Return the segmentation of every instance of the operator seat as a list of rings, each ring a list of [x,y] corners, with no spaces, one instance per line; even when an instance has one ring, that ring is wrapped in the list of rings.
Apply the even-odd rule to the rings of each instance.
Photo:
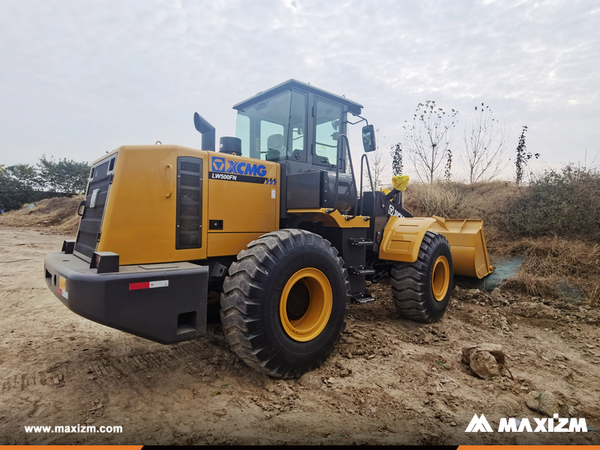
[[[271,161],[280,159],[282,153],[286,154],[285,153],[284,138],[282,134],[274,134],[269,136],[267,140],[267,145],[266,160],[271,160]]]

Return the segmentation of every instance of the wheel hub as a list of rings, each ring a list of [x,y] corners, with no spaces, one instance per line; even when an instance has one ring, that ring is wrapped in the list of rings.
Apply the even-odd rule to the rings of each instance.
[[[310,303],[310,293],[306,285],[301,279],[300,282],[296,282],[290,290],[286,307],[287,316],[290,321],[297,321],[303,317],[308,310]]]
[[[445,256],[439,256],[434,263],[432,273],[432,289],[433,295],[436,301],[443,301],[449,288],[450,280],[450,272],[448,260]]]
[[[302,268],[290,277],[284,287],[280,300],[280,319],[284,330],[289,337],[300,342],[306,342],[312,340],[320,334],[328,323],[331,313],[333,302],[332,290],[329,280],[321,271],[315,268]]]

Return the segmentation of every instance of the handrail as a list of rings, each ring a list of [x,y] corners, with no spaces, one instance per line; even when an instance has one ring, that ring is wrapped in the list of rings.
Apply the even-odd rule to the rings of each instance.
[[[356,189],[356,183],[355,176],[348,137],[344,134],[339,134],[338,138],[338,142],[336,156],[336,178],[334,187],[335,191],[335,203],[334,207],[331,212],[338,209],[337,208],[339,200],[339,170],[341,141],[345,139],[349,161],[352,177],[352,183],[350,186],[354,185]],[[347,215],[347,221],[357,216],[356,214],[349,219]]]
[[[374,189],[372,177],[370,169],[369,161],[366,152],[361,156],[360,177],[360,192],[359,199],[361,199],[360,210],[360,215],[363,216],[363,203],[362,199],[363,193],[363,160],[366,160],[367,173],[368,173],[371,190],[371,192],[374,192]]]

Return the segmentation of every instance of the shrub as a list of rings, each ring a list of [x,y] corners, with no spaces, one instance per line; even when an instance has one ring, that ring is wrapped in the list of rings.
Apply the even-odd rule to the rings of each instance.
[[[507,201],[503,222],[503,228],[508,234],[531,237],[540,236],[553,236],[576,237],[587,240],[597,241],[600,236],[600,172],[596,169],[584,168],[568,165],[559,172],[549,171],[535,178],[529,186],[524,188],[521,195],[511,198]]]

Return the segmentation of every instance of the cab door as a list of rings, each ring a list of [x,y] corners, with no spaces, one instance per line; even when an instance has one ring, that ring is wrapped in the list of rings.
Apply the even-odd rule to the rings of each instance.
[[[337,155],[338,135],[343,132],[343,112],[342,105],[334,103],[314,95],[313,122],[314,120],[314,144],[312,158],[312,163],[327,170],[335,170]],[[345,164],[340,164],[340,171],[344,171]]]

